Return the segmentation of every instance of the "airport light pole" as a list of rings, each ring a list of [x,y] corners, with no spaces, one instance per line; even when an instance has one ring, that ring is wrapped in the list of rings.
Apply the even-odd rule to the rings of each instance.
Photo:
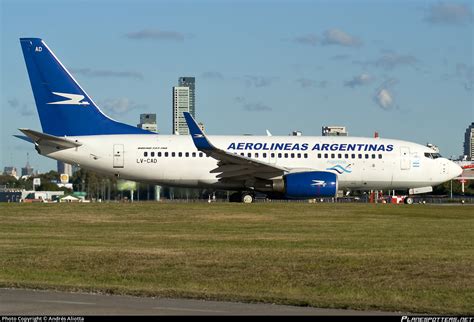
[[[451,179],[450,182],[450,199],[453,199],[453,184]]]

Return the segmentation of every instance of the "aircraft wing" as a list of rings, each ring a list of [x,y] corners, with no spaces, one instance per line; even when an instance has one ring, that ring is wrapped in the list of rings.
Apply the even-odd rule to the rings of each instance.
[[[235,153],[231,153],[216,147],[212,144],[201,130],[192,116],[187,112],[182,112],[185,118],[194,143],[197,149],[205,153],[218,161],[218,167],[212,170],[211,173],[220,173],[216,176],[222,181],[234,181],[251,180],[256,178],[267,179],[283,175],[289,171],[289,169],[273,165],[257,160],[240,155]]]
[[[43,133],[28,129],[18,129],[22,132],[36,144],[52,146],[61,149],[65,149],[77,147],[82,145],[82,143],[65,138],[51,135]]]

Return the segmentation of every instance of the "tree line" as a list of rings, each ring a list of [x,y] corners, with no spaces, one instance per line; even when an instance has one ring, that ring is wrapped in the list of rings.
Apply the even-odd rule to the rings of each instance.
[[[24,179],[16,179],[15,177],[7,175],[0,175],[0,186],[4,186],[9,189],[20,189],[33,190],[33,178],[41,178],[41,185],[35,190],[54,191],[65,191],[65,193],[80,192],[85,192],[88,199],[114,200],[131,199],[131,195],[130,191],[119,189],[117,184],[118,180],[116,177],[103,175],[89,170],[81,169],[74,173],[70,179],[73,186],[73,190],[66,188],[57,186],[60,175],[57,171],[51,171]],[[213,191],[201,189],[161,187],[161,197],[168,199],[207,199]],[[453,195],[462,195],[462,184],[457,180],[452,180],[444,183],[433,188],[433,195],[451,195],[451,186]],[[155,184],[137,183],[134,195],[134,200],[154,200],[155,192]],[[465,185],[464,195],[474,195],[474,180],[469,180]],[[227,193],[220,191],[216,193],[217,198],[226,198]]]

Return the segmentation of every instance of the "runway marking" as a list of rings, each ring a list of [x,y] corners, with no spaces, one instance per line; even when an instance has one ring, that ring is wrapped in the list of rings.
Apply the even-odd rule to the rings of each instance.
[[[66,304],[83,305],[96,305],[96,303],[84,302],[65,301],[57,300],[38,300],[35,302],[52,303]]]
[[[225,311],[212,310],[196,309],[190,309],[171,307],[153,307],[152,309],[158,310],[162,310],[179,311],[195,312],[214,313],[228,313]]]

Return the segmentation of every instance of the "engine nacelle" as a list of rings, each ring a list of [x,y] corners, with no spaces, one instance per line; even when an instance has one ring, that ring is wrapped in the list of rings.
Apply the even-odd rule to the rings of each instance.
[[[284,185],[284,192],[286,197],[291,198],[304,198],[327,197],[333,197],[337,195],[338,186],[337,175],[333,173],[324,171],[313,171],[309,172],[301,172],[288,174],[283,177]]]

